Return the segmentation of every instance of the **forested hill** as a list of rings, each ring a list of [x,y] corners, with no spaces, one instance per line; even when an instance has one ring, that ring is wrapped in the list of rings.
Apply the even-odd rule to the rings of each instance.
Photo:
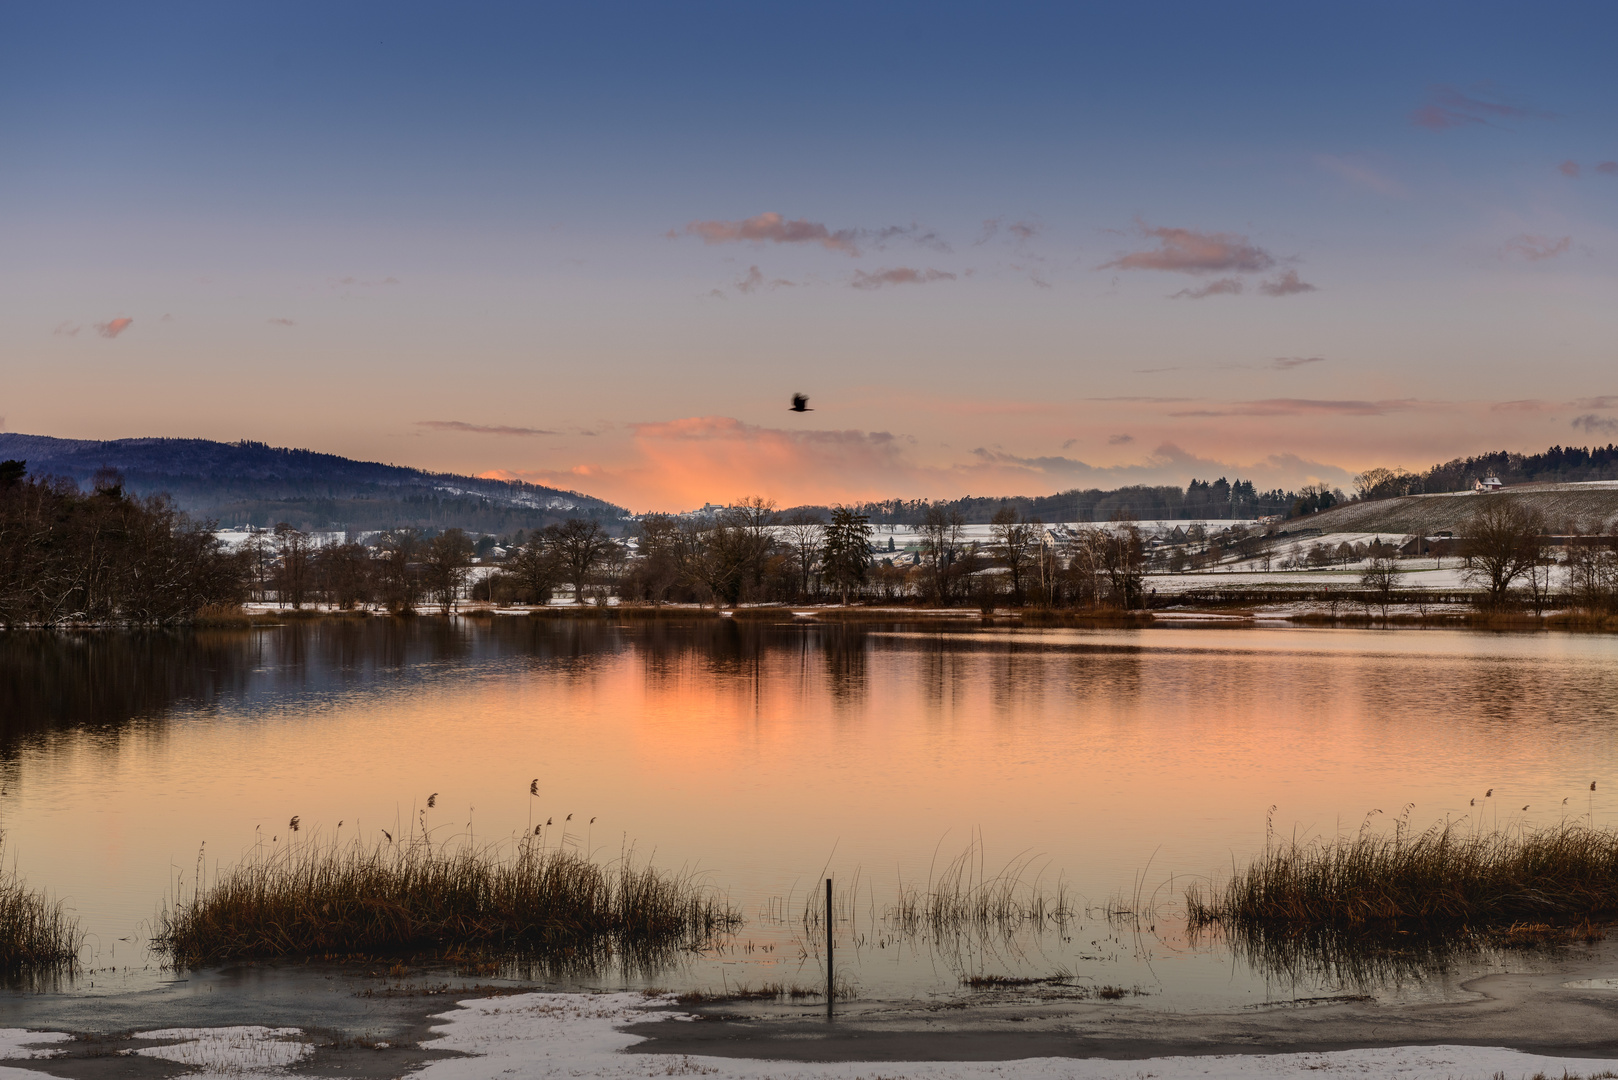
[[[127,490],[140,494],[166,493],[191,516],[217,520],[223,526],[247,524],[266,527],[285,521],[301,529],[378,529],[408,526],[427,528],[460,527],[472,532],[507,533],[581,516],[612,522],[626,515],[624,508],[582,494],[529,484],[438,473],[247,441],[231,443],[200,439],[145,438],[95,441],[0,433],[0,460],[23,460],[31,476],[68,476],[85,486],[103,468],[121,473]]]

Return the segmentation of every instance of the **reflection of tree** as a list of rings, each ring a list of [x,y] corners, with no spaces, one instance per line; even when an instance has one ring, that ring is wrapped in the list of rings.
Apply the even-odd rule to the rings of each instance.
[[[829,691],[835,703],[840,707],[846,707],[864,700],[867,690],[867,636],[863,627],[848,625],[829,626],[818,636],[826,671]]]

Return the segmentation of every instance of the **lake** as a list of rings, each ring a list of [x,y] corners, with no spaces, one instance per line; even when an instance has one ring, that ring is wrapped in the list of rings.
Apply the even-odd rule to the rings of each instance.
[[[1502,828],[1581,816],[1612,825],[1618,748],[1618,639],[1598,635],[1278,628],[1059,629],[683,619],[425,618],[308,621],[248,630],[0,635],[0,819],[8,862],[67,902],[89,932],[93,969],[78,989],[137,988],[161,977],[144,944],[160,902],[257,849],[316,836],[378,840],[426,828],[438,842],[499,842],[550,820],[545,843],[695,871],[739,908],[747,923],[728,945],[654,972],[597,972],[577,985],[716,989],[767,983],[819,985],[821,945],[802,920],[807,905],[822,905],[825,876],[838,882],[837,969],[865,997],[955,995],[968,975],[1066,976],[1079,985],[1128,987],[1171,1009],[1342,991],[1331,972],[1282,973],[1253,966],[1217,942],[1187,940],[1178,912],[1186,883],[1227,874],[1276,835],[1306,837],[1458,821]],[[1065,895],[1075,914],[1063,926],[1009,933],[907,934],[889,917],[904,887],[923,889],[962,857],[976,880],[1010,871],[1029,890]],[[1506,962],[1486,954],[1364,988],[1391,998],[1452,997],[1463,974]]]

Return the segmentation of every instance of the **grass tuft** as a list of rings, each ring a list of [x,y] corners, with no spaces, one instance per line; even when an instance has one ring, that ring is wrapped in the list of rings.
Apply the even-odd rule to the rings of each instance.
[[[1618,922],[1618,832],[1571,821],[1542,829],[1472,834],[1450,823],[1413,836],[1407,831],[1387,835],[1364,832],[1353,838],[1274,845],[1217,891],[1194,885],[1186,891],[1187,914],[1192,930],[1217,924],[1235,933],[1309,933],[1325,931],[1354,934],[1465,929],[1531,938],[1545,936],[1538,928],[1563,928],[1591,934],[1595,925]]]
[[[44,892],[31,889],[13,873],[0,878],[0,972],[12,977],[29,977],[73,971],[78,965],[79,949],[85,939],[77,922],[66,915],[61,901],[52,901]]]
[[[565,850],[546,850],[526,841],[507,853],[492,847],[449,849],[416,843],[341,846],[314,841],[286,847],[231,868],[211,886],[160,911],[153,943],[179,967],[249,958],[370,956],[429,953],[464,958],[470,950],[488,955],[596,962],[616,953],[626,960],[684,948],[699,948],[740,924],[735,912],[692,878],[635,865],[628,857],[606,866]]]

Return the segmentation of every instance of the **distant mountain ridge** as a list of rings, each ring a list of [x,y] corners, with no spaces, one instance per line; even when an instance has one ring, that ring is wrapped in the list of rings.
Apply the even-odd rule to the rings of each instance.
[[[25,460],[30,474],[68,476],[83,485],[104,467],[120,471],[128,490],[143,495],[165,493],[192,516],[216,520],[223,526],[249,524],[266,528],[282,521],[304,529],[466,528],[470,531],[502,534],[580,516],[615,521],[628,515],[626,509],[587,495],[523,482],[480,478],[356,460],[310,450],[273,447],[260,442],[173,438],[78,440],[0,432],[0,459]]]

